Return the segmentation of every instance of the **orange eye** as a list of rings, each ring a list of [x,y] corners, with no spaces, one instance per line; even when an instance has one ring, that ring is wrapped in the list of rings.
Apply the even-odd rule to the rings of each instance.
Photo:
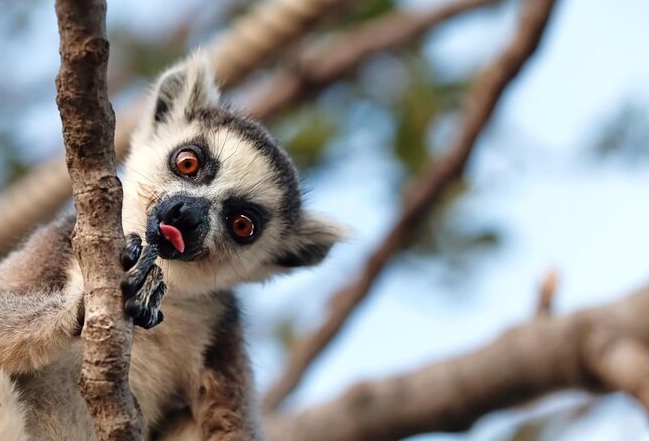
[[[243,239],[247,239],[254,235],[255,231],[255,225],[253,221],[248,217],[242,214],[239,214],[228,219],[229,220],[230,228],[232,235],[236,238]]]
[[[196,175],[200,167],[200,161],[196,153],[191,150],[183,150],[176,155],[175,161],[175,165],[178,171],[183,175],[192,176]]]

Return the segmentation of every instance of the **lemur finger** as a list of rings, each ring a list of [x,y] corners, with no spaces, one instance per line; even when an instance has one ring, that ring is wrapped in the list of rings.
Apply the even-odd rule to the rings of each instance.
[[[152,314],[150,310],[140,303],[138,303],[132,299],[128,299],[125,304],[125,310],[129,316],[133,318],[134,325],[141,327],[145,329],[149,329],[157,325],[162,322],[164,318],[164,315],[159,309],[156,313]]]
[[[139,290],[141,289],[149,272],[154,265],[154,263],[158,256],[158,251],[156,247],[148,245],[143,247],[139,258],[133,267],[128,270],[123,277],[120,284],[124,297],[128,299],[136,295]]]
[[[145,329],[149,329],[161,323],[164,319],[164,314],[159,310],[159,306],[147,305],[138,301],[136,297],[129,299],[125,303],[125,310],[128,315],[133,318],[134,325],[141,327]]]
[[[126,236],[126,245],[121,254],[120,259],[123,267],[126,272],[135,265],[139,258],[142,252],[142,239],[137,233],[131,233]]]
[[[159,266],[153,265],[147,274],[141,287],[133,297],[127,299],[125,303],[125,311],[134,319],[133,323],[146,329],[150,328],[160,323],[164,317],[159,309],[167,288],[163,280],[163,273]]]

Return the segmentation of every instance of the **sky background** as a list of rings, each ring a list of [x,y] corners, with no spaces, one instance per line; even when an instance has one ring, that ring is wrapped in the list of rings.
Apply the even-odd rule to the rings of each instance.
[[[550,268],[560,274],[555,310],[565,313],[619,299],[649,280],[649,266],[644,253],[649,247],[648,210],[649,161],[595,160],[590,149],[608,123],[627,104],[646,110],[649,99],[649,57],[645,56],[649,32],[649,1],[561,0],[538,53],[504,96],[467,169],[469,190],[452,208],[449,216],[466,231],[496,230],[501,238],[497,247],[463,256],[457,266],[442,258],[408,251],[396,258],[379,278],[367,299],[356,311],[341,334],[318,359],[287,406],[297,408],[331,399],[359,380],[401,373],[484,346],[509,327],[529,320],[534,315],[539,283]],[[385,110],[364,101],[352,105],[346,124],[327,149],[322,165],[305,175],[309,206],[343,223],[355,225],[351,241],[337,246],[323,266],[243,289],[242,297],[247,309],[252,354],[261,390],[269,385],[282,368],[284,350],[273,336],[275,323],[289,320],[301,332],[315,327],[323,317],[328,297],[353,277],[399,213],[399,196],[393,189],[405,172],[388,154],[394,126]],[[56,24],[49,3],[30,12],[23,30],[13,32],[6,27],[0,46],[0,83],[12,85],[0,97],[4,102],[0,128],[14,132],[30,161],[42,160],[60,149],[60,125],[54,102],[53,79],[58,68]],[[509,439],[523,421],[543,421],[545,429],[540,439],[562,441],[626,441],[649,440],[646,415],[632,399],[616,394],[595,401],[581,393],[554,394],[532,409],[506,411],[485,417],[464,435],[421,435],[417,440],[492,441]],[[454,21],[427,36],[422,51],[425,60],[447,79],[459,78],[485,65],[504,46],[516,26],[516,7],[506,7],[494,13],[476,13]],[[154,34],[191,9],[197,1],[161,8],[158,1],[109,1],[109,25],[126,24]],[[421,8],[444,1],[403,1],[404,7]],[[447,128],[434,136],[452,137],[453,118]]]

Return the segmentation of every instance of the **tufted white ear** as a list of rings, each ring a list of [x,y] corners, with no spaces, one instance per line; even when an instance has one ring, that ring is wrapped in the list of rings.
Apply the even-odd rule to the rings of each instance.
[[[217,106],[220,95],[220,91],[214,82],[215,78],[208,54],[203,50],[197,50],[180,63],[170,68],[160,76],[155,86],[154,93],[153,120],[148,123],[154,125],[162,123],[181,120],[186,113],[203,108]]]
[[[345,239],[346,235],[346,229],[339,225],[331,221],[320,218],[309,212],[303,212],[301,220],[298,225],[294,225],[291,233],[291,237],[287,239],[286,246],[282,254],[276,257],[275,262],[279,266],[288,268],[317,265],[326,257],[334,244]]]

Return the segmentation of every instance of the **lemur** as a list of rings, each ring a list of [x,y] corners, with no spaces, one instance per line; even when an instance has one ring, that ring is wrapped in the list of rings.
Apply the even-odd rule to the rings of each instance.
[[[122,283],[125,311],[135,322],[129,382],[145,418],[145,440],[265,440],[257,415],[252,374],[245,347],[239,307],[233,289],[242,282],[259,281],[292,268],[318,264],[341,237],[341,227],[304,209],[297,171],[289,157],[260,124],[220,104],[220,94],[206,56],[199,51],[161,75],[132,138],[130,152],[123,169],[123,227],[128,241],[121,260],[126,270]],[[81,361],[80,334],[84,319],[83,280],[69,239],[76,219],[72,213],[41,228],[0,264],[0,441],[84,441],[96,439],[90,415],[76,387]]]

